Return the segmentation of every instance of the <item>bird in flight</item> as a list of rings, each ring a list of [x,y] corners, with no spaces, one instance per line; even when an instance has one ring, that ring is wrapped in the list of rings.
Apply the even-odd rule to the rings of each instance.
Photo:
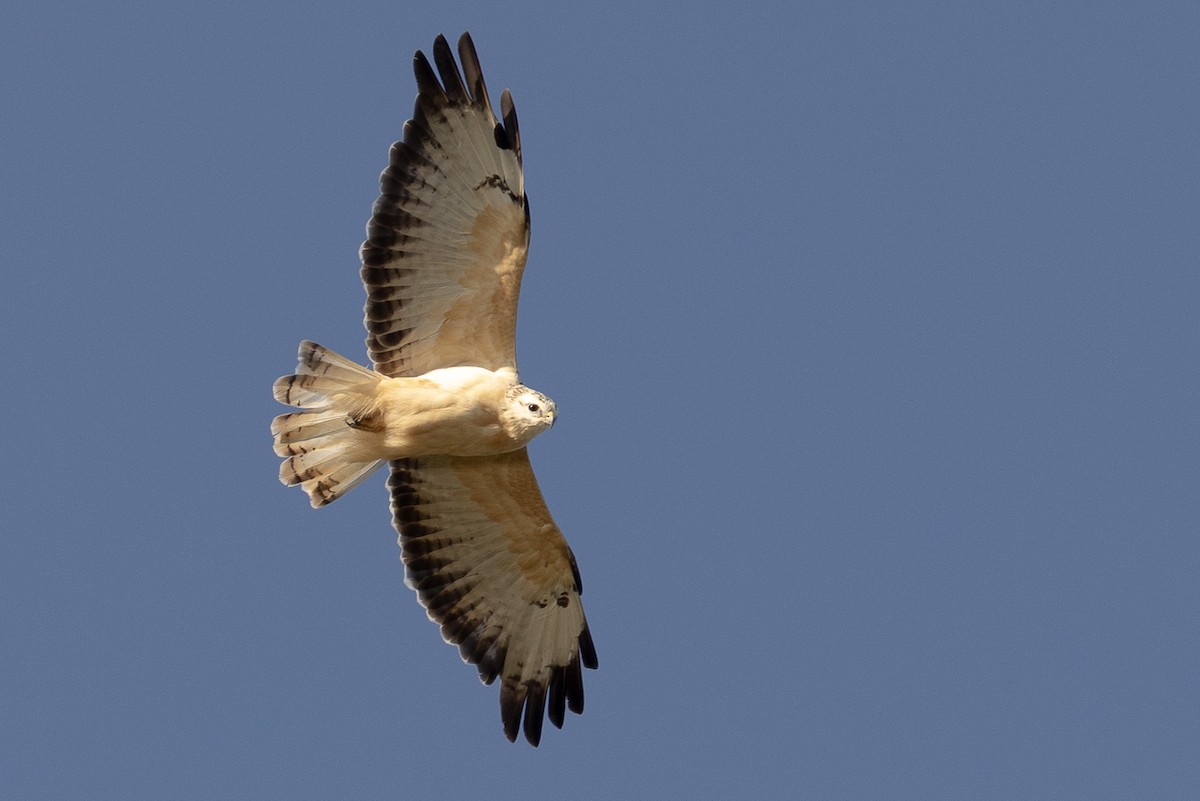
[[[500,679],[499,700],[504,733],[513,742],[521,730],[530,744],[539,745],[544,716],[561,729],[566,708],[581,714],[584,704],[582,668],[597,668],[597,657],[580,598],[582,587],[574,556],[548,510],[533,473],[525,445],[552,426],[558,414],[553,400],[520,382],[515,357],[515,322],[530,233],[529,207],[523,184],[521,143],[516,113],[508,89],[501,94],[500,119],[494,114],[472,38],[464,33],[457,43],[461,70],[445,37],[436,38],[432,62],[418,50],[413,63],[418,91],[412,118],[404,124],[402,140],[393,144],[361,250],[370,370],[308,340],[300,343],[296,373],[275,381],[274,397],[301,410],[277,416],[271,426],[283,484],[302,487],[315,509],[333,502],[388,462],[392,520],[398,532],[406,579],[448,643],[457,645],[463,660],[476,665],[484,684]]]

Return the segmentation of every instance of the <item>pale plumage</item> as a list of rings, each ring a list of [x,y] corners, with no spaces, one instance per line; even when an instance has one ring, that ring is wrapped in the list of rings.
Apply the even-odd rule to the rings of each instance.
[[[398,531],[407,580],[443,633],[488,684],[500,677],[501,720],[511,741],[523,727],[527,741],[538,745],[544,716],[561,728],[566,709],[583,710],[582,667],[596,668],[596,654],[580,600],[581,584],[574,557],[548,511],[533,474],[524,445],[553,424],[557,411],[552,400],[518,382],[515,354],[516,307],[529,241],[529,213],[524,190],[517,116],[507,89],[501,96],[502,121],[493,114],[474,46],[466,33],[458,40],[461,74],[448,42],[439,35],[432,50],[437,73],[421,51],[413,58],[418,94],[413,116],[392,148],[361,252],[369,351],[375,370],[368,370],[311,342],[301,343],[296,374],[275,381],[275,399],[304,410],[278,416],[272,426],[282,482],[303,487],[315,508],[333,502],[388,460],[393,523]]]

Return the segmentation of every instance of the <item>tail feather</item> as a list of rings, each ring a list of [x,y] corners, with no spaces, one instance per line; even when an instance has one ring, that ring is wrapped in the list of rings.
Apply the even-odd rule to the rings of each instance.
[[[315,508],[327,505],[357,486],[385,462],[381,460],[367,461],[353,461],[347,458],[344,449],[324,447],[308,452],[297,453],[286,458],[280,465],[280,481],[289,486],[300,485],[310,497],[311,505]]]
[[[320,445],[320,443],[301,444],[309,440],[322,439],[330,435],[343,432],[347,427],[346,415],[340,410],[313,409],[309,411],[284,414],[276,417],[272,422],[271,431],[275,438],[275,451],[280,457],[306,452]]]
[[[277,416],[271,424],[275,453],[285,459],[280,467],[280,481],[289,486],[299,485],[308,493],[313,508],[327,505],[356,486],[383,464],[382,460],[362,458],[365,433],[351,426],[350,412],[359,407],[363,398],[369,398],[382,376],[312,342],[304,341],[299,346],[297,371],[295,375],[281,377],[274,383],[274,396],[279,401],[305,410]]]
[[[381,379],[378,374],[353,362],[314,342],[306,340],[299,345],[297,371],[295,375],[280,377],[273,385],[274,398],[284,404],[308,408],[322,408],[329,405],[331,393],[342,392],[357,386],[376,383]]]

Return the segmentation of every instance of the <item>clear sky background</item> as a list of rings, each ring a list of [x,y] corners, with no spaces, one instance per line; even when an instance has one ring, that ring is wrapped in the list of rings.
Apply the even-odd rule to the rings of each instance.
[[[671,799],[1194,799],[1200,796],[1200,9],[1195,3],[612,3],[21,3],[0,11],[0,332],[4,341],[0,617],[0,792],[11,799]],[[602,669],[587,674],[587,710],[533,748],[503,740],[495,687],[482,687],[405,589],[381,475],[322,512],[279,482],[269,432],[272,380],[291,370],[302,337],[365,361],[357,252],[389,146],[413,108],[412,52],[470,29],[494,96],[511,86],[520,115],[534,231],[518,330],[522,377],[557,400],[562,421],[530,448],[544,493],[578,558]]]

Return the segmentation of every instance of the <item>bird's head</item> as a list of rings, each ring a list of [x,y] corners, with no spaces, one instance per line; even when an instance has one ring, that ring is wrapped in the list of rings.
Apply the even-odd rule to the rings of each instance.
[[[504,424],[513,438],[524,444],[552,426],[556,418],[556,403],[545,395],[524,385],[514,385],[507,391],[504,415]]]

